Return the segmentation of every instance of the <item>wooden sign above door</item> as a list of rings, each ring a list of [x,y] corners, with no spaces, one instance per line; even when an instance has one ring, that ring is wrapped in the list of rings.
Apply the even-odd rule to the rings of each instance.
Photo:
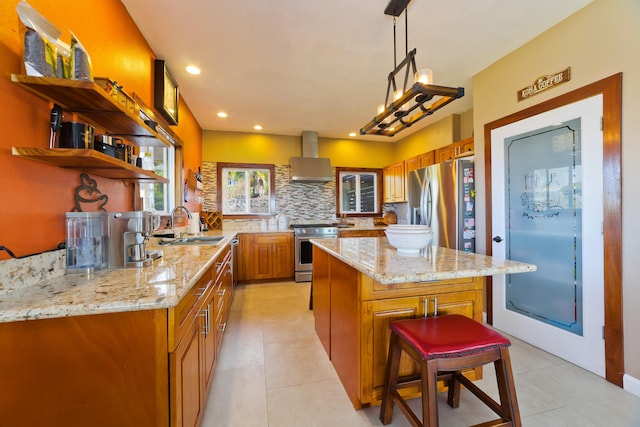
[[[535,80],[534,83],[518,91],[517,94],[518,101],[531,97],[551,88],[567,82],[570,80],[570,67],[567,67],[565,70],[552,74],[540,77]]]

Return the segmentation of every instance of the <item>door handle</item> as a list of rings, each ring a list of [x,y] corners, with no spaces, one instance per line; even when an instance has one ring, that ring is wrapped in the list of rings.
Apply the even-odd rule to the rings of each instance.
[[[503,239],[499,236],[494,236],[492,240],[497,243],[499,243],[503,241]]]

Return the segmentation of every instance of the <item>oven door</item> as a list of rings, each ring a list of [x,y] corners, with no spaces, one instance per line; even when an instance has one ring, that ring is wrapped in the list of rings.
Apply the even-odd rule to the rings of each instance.
[[[295,244],[294,252],[295,260],[295,281],[311,281],[312,259],[312,245],[309,237],[295,237]],[[307,272],[309,274],[298,274]],[[307,277],[309,278],[302,279],[302,277]]]

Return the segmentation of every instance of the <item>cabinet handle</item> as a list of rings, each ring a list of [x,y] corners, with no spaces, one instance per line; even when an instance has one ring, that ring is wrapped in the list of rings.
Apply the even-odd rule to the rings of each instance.
[[[205,338],[207,338],[209,334],[210,330],[210,314],[209,306],[207,306],[207,308],[203,310],[202,311],[198,316],[200,317],[204,317],[205,321],[204,330],[200,332],[200,334],[205,336]]]
[[[204,287],[200,288],[199,288],[197,293],[196,294],[197,297],[201,297],[205,292],[207,288],[207,286]]]
[[[429,297],[425,297],[423,301],[424,309],[424,318],[430,317],[429,316]],[[437,297],[433,297],[433,317],[436,317],[438,314],[438,304]]]
[[[225,322],[220,326],[220,330],[223,334],[225,332],[226,328],[227,322]]]
[[[225,289],[219,290],[216,292],[219,297],[224,297],[224,296],[226,292],[226,287]]]

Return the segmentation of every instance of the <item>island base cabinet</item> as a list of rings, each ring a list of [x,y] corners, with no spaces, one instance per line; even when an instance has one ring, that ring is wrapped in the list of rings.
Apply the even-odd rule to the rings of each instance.
[[[483,277],[463,278],[421,283],[411,282],[383,284],[314,245],[313,252],[314,267],[313,272],[313,306],[316,332],[334,367],[355,409],[380,404],[384,383],[390,336],[389,325],[391,321],[457,313],[481,322],[482,316]],[[418,365],[404,354],[401,359],[400,375],[410,377],[419,373]],[[469,379],[474,380],[482,378],[482,367],[463,372]],[[399,390],[402,395],[409,398],[418,396],[421,390],[417,387]],[[445,391],[445,385],[441,383],[438,390]]]
[[[474,319],[477,311],[476,302],[480,296],[476,291],[462,291],[433,295],[380,300],[363,302],[362,307],[362,334],[363,338],[362,361],[362,380],[361,403],[380,404],[383,391],[390,336],[389,325],[392,321],[424,317],[426,312],[428,316],[433,316],[437,307],[437,315],[454,314],[461,314]],[[399,373],[401,377],[419,375],[419,365],[404,353],[402,353]],[[419,384],[414,387],[400,390],[400,394],[408,398],[421,395]],[[480,379],[482,372],[481,367],[463,373],[472,380]],[[447,389],[444,383],[440,383],[438,388],[441,392]]]

